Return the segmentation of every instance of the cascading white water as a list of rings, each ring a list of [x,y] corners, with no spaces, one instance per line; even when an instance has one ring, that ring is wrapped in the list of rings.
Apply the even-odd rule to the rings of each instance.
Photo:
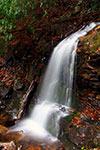
[[[59,132],[59,122],[60,118],[65,116],[68,115],[68,111],[70,107],[71,103],[71,98],[73,81],[74,67],[75,58],[77,46],[78,44],[79,38],[85,35],[94,28],[97,24],[95,23],[91,23],[90,25],[85,27],[66,38],[56,46],[50,60],[41,88],[40,93],[38,98],[38,102],[34,108],[29,118],[22,121],[18,125],[16,129],[14,130],[19,130],[23,129],[26,132],[32,135],[32,134],[39,137],[45,137],[50,136],[50,133],[56,137],[58,136]]]

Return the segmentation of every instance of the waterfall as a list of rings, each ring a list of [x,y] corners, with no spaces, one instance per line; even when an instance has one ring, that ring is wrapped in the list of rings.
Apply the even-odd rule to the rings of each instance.
[[[41,138],[53,135],[55,137],[57,137],[59,133],[59,122],[61,117],[64,117],[68,115],[69,110],[71,106],[72,89],[73,83],[74,67],[76,52],[79,39],[84,36],[90,31],[98,24],[95,23],[91,23],[91,24],[84,27],[78,31],[69,36],[59,43],[55,48],[53,52],[47,68],[41,88],[38,98],[38,102],[34,108],[30,116],[26,119],[20,122],[15,129],[16,130],[21,130],[21,129],[30,134],[36,137],[36,136]]]

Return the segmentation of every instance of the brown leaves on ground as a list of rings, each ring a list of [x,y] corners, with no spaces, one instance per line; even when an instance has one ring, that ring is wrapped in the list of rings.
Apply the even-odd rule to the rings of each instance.
[[[75,116],[72,120],[70,124],[76,126],[78,128],[87,127],[85,128],[89,127],[87,125],[83,125],[84,118],[85,119],[94,120],[100,121],[100,114],[98,110],[98,109],[95,108],[91,106],[92,105],[87,103],[87,107],[82,110],[82,112],[78,112],[78,116]],[[69,129],[70,130],[72,130],[71,126]],[[98,129],[100,128],[98,127],[97,127]]]
[[[92,149],[88,149],[91,150],[100,150],[100,148],[94,148]]]
[[[88,108],[85,108],[83,111],[83,113],[91,118],[91,120],[100,120],[100,117],[98,113],[91,108],[92,109]]]
[[[3,66],[5,61],[4,60],[1,56],[0,58],[0,67]]]
[[[81,117],[79,116],[75,117],[74,118],[72,121],[72,125],[73,124],[78,127],[79,127],[79,125],[81,121]]]
[[[0,74],[1,82],[5,83],[6,86],[13,87],[13,81],[14,83],[13,76],[13,75],[8,73],[10,72],[9,71],[3,68],[0,69]]]
[[[9,67],[9,69],[5,68],[2,67],[0,70],[0,79],[2,84],[3,82],[6,86],[11,87],[15,86],[14,85],[14,83],[15,79],[19,80],[23,83],[27,84],[26,81],[26,79],[25,79],[23,71],[22,72],[21,68],[15,67]],[[2,62],[3,64],[4,60],[3,58],[2,58],[0,58],[0,62]]]
[[[5,69],[3,67],[1,70],[0,68],[0,73],[1,81],[4,83],[6,83],[4,84],[10,87],[13,87],[13,81],[14,83],[13,76],[13,75],[8,73],[10,72]]]
[[[26,150],[41,150],[41,148],[39,146],[33,147],[34,146],[30,147]]]

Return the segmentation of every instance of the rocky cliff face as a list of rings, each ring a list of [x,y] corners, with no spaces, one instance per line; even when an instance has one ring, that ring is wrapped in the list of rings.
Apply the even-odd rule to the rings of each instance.
[[[72,110],[72,114],[68,116],[61,120],[61,132],[64,133],[59,136],[61,137],[59,137],[64,144],[68,149],[68,150],[72,149],[73,150],[85,149],[92,150],[96,149],[97,150],[100,145],[100,26],[98,26],[91,32],[87,35],[83,37],[80,39],[77,51],[76,71],[76,81],[74,86],[74,90],[76,94],[76,97],[79,98],[80,102],[78,109]]]
[[[100,108],[100,102],[99,104],[100,96],[100,26],[99,26],[94,29],[94,30],[84,37],[80,39],[80,40],[77,52],[77,79],[76,84],[77,82],[77,87],[76,89],[79,96],[84,97],[84,98],[89,100],[93,105],[98,105]]]

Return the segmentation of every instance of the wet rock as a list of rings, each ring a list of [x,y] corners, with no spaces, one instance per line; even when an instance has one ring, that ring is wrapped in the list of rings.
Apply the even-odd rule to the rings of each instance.
[[[0,149],[3,150],[16,150],[16,146],[14,142],[13,141],[6,143],[1,143],[0,141]]]
[[[35,150],[65,150],[64,146],[63,145],[59,140],[55,141],[51,142],[53,141],[46,141],[46,139],[40,139],[40,140],[36,137],[37,138],[30,136],[29,137],[27,133],[27,136],[22,130],[18,132],[14,131],[8,130],[9,131],[5,133],[5,131],[3,135],[2,134],[2,139],[3,143],[2,143],[4,146],[4,140],[6,144],[7,142],[8,144],[11,143],[12,140],[15,144],[16,142],[16,149],[19,150],[32,150],[30,149]],[[9,143],[6,141],[10,141]]]
[[[11,88],[3,86],[4,87],[0,87],[0,94],[1,98],[6,98],[8,96],[11,89]]]
[[[6,107],[4,104],[0,104],[0,111],[3,111]]]
[[[69,135],[69,137],[72,142],[73,143],[78,146],[79,145],[82,143],[82,138],[80,138],[80,134],[79,134],[77,129],[75,128],[74,127]]]
[[[3,125],[9,126],[14,124],[14,121],[18,119],[20,115],[20,119],[21,118],[23,113],[24,113],[24,111],[26,108],[26,106],[29,100],[31,99],[33,90],[34,88],[34,84],[31,85],[31,89],[29,85],[29,89],[27,92],[27,88],[26,86],[24,90],[23,85],[25,84],[21,83],[23,84],[17,82],[16,84],[19,85],[16,88],[16,90],[13,90],[13,89],[9,87],[5,87],[5,86],[1,88],[0,89],[1,95],[2,95],[1,99],[2,98],[0,102],[0,112],[2,116],[5,116],[6,112],[7,113],[7,117],[6,119],[2,119],[5,117],[0,117],[0,123]],[[4,113],[5,111],[5,114]]]
[[[0,102],[0,109],[4,109],[5,107],[5,106],[1,100]]]
[[[22,90],[24,88],[24,84],[20,82],[22,81],[19,80],[15,80],[13,89],[16,90]]]
[[[8,130],[9,129],[1,125],[0,126],[0,135],[4,135]]]
[[[23,142],[25,137],[26,140],[25,135],[22,130],[16,132],[16,131],[7,130],[10,131],[5,134],[6,136],[3,137],[4,141],[9,141],[7,140],[11,141],[15,141],[13,142],[18,143],[18,141],[22,140]]]
[[[92,148],[93,147],[89,145],[94,145],[92,146],[97,147],[99,146],[100,138],[99,123],[98,125],[99,121],[99,119],[98,121],[99,116],[97,117],[94,111],[92,113],[92,111],[88,109],[89,110],[85,112],[86,108],[83,109],[85,110],[81,113],[78,113],[76,117],[74,113],[72,116],[68,116],[64,119],[62,119],[61,124],[61,134],[59,138],[60,138],[62,142],[63,139],[64,145],[66,145],[66,143],[69,143],[69,148],[68,150],[72,149],[73,150],[74,148],[74,146],[76,150],[79,149],[84,146],[90,148],[90,147]],[[82,112],[82,107],[81,110]]]

